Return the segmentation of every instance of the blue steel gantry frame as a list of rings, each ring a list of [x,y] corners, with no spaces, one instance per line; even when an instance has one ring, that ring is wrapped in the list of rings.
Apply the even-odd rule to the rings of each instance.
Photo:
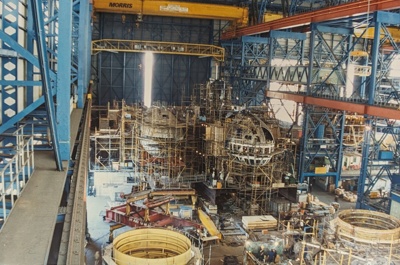
[[[89,81],[90,43],[91,30],[90,25],[90,5],[88,1],[46,1],[32,0],[24,4],[17,0],[2,1],[2,8],[0,38],[2,42],[0,62],[2,66],[0,85],[3,93],[1,104],[2,118],[0,128],[0,133],[16,130],[20,123],[31,124],[33,128],[32,133],[36,135],[41,134],[47,134],[47,129],[38,131],[38,127],[43,127],[44,122],[50,130],[51,143],[49,146],[54,150],[57,169],[62,170],[61,161],[70,159],[70,124],[69,119],[72,93],[76,93],[78,107],[83,107],[83,96],[86,91]],[[71,92],[71,86],[77,86],[77,90]],[[44,114],[39,109],[45,106]],[[3,145],[8,143],[3,140]]]
[[[302,76],[303,72],[297,73],[298,65],[302,64],[304,57],[304,47],[303,43],[307,36],[302,33],[275,31],[271,31],[268,37],[243,37],[238,40],[224,41],[220,44],[225,48],[225,61],[223,67],[224,78],[232,84],[233,88],[233,97],[237,104],[260,105],[265,102],[265,90],[269,88],[271,82],[288,83],[299,83],[298,79],[303,80],[307,80]],[[278,64],[282,67],[270,67],[274,64]],[[291,66],[295,66],[292,70]]]
[[[301,140],[299,168],[298,171],[299,181],[302,182],[309,177],[333,177],[336,188],[340,180],[342,164],[343,148],[343,135],[345,123],[345,112],[336,110],[319,108],[314,106],[306,105],[304,110],[303,131],[303,136]],[[308,57],[308,68],[301,68],[308,71],[307,78],[306,94],[316,97],[326,95],[339,97],[346,87],[346,71],[350,53],[352,46],[352,30],[334,27],[318,24],[312,24],[311,28]]]
[[[301,139],[299,167],[298,172],[299,182],[303,182],[310,177],[333,177],[335,186],[337,186],[341,176],[342,154],[343,147],[342,143],[343,139],[343,134],[345,122],[345,115],[344,111],[333,112],[333,110],[323,109],[310,105],[306,105],[303,109],[304,113],[303,128],[303,135]]]
[[[399,47],[391,33],[395,31],[389,27],[397,26],[400,19],[399,14],[383,11],[377,11],[373,13],[358,16],[311,24],[310,43],[309,51],[302,62],[296,66],[280,66],[273,63],[263,81],[271,83],[275,80],[280,83],[291,82],[298,85],[299,89],[290,91],[313,99],[322,98],[320,105],[315,100],[309,101],[321,107],[306,106],[303,127],[304,133],[300,152],[299,171],[300,181],[304,181],[308,177],[319,176],[334,177],[334,182],[337,187],[341,173],[341,162],[343,150],[343,131],[345,124],[345,112],[335,110],[335,100],[341,106],[343,101],[351,103],[365,104],[365,109],[374,116],[365,117],[366,127],[374,129],[365,131],[361,175],[358,181],[358,208],[373,208],[388,211],[390,204],[383,200],[381,206],[372,206],[368,194],[380,178],[390,178],[394,184],[399,182],[399,130],[390,119],[374,123],[378,116],[387,117],[396,117],[393,111],[393,106],[398,109],[398,105],[393,105],[393,100],[398,101],[400,88],[398,84],[399,76],[393,78],[389,75],[392,63],[399,53]],[[226,54],[231,59],[226,62],[225,66],[229,73],[228,78],[238,84],[247,78],[242,72],[243,66],[239,52],[242,46],[241,40],[233,40],[224,44],[227,50]],[[378,140],[382,134],[390,135],[393,140],[391,147],[392,156],[383,156],[384,162],[378,162],[382,157],[382,140]],[[296,95],[288,93],[269,93],[270,86],[267,86],[267,95],[304,102]],[[370,135],[375,131],[379,131],[379,137]],[[385,107],[389,108],[390,116],[386,115]],[[329,138],[329,144],[323,142]],[[370,37],[372,28],[373,38]],[[316,166],[320,168],[315,172]]]
[[[269,55],[270,39],[265,37],[243,37],[239,40],[222,42],[221,44],[225,49],[225,56],[226,58],[222,69],[223,77],[232,84],[233,89],[232,93],[235,104],[260,105],[265,99],[263,92],[268,83],[267,72],[270,60]]]
[[[390,209],[390,201],[381,200],[379,203],[374,202],[369,199],[370,192],[375,186],[379,179],[386,177],[391,180],[393,190],[395,184],[399,183],[400,171],[400,146],[399,142],[400,136],[400,128],[394,120],[387,120],[379,121],[374,117],[366,117],[366,123],[367,129],[364,134],[362,163],[358,187],[358,191],[357,208],[380,210],[388,213]],[[375,12],[369,26],[374,28],[374,32],[373,39],[369,41],[369,45],[371,72],[369,77],[366,81],[368,105],[387,103],[381,101],[381,95],[384,93],[383,86],[385,80],[390,80],[389,75],[390,66],[396,56],[398,57],[400,53],[400,47],[394,40],[388,27],[399,24],[400,18],[400,13]],[[390,93],[399,93],[400,87],[395,86],[390,81]],[[385,146],[383,143],[388,137],[393,139],[390,146]],[[383,155],[385,151],[389,152],[389,156]]]

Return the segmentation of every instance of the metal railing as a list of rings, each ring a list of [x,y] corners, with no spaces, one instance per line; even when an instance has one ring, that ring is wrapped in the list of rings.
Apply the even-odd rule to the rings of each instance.
[[[34,160],[33,137],[24,135],[24,126],[21,126],[9,136],[15,137],[15,146],[13,146],[15,153],[12,157],[5,156],[0,163],[0,208],[0,228],[3,225],[9,215],[11,210],[20,196],[26,183],[31,176],[34,170]]]

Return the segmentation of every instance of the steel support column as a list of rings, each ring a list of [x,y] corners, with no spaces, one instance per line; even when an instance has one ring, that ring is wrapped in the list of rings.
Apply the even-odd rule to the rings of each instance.
[[[79,56],[78,63],[78,76],[77,97],[78,95],[77,104],[77,108],[83,108],[85,100],[84,99],[84,94],[87,93],[87,89],[89,84],[90,74],[90,64],[91,56],[89,51],[91,46],[91,36],[90,13],[90,5],[89,1],[80,1],[79,6],[79,25],[78,52]]]
[[[375,185],[381,179],[385,178],[390,180],[394,185],[397,181],[392,181],[392,176],[398,176],[400,145],[399,146],[400,132],[400,128],[395,120],[383,119],[378,119],[370,116],[366,116],[366,128],[364,136],[363,153],[360,176],[358,182],[358,189],[357,208],[378,210],[389,213],[390,209],[390,197],[375,199],[370,198],[370,192],[381,187]],[[399,47],[391,35],[388,26],[397,24],[400,19],[400,14],[384,12],[375,12],[373,18],[374,35],[371,50],[371,75],[366,79],[368,90],[368,105],[372,106],[379,103],[379,97],[383,94],[382,80],[390,80],[388,73],[391,64],[395,57],[399,55],[400,51]],[[391,86],[390,91],[396,91],[395,87]]]
[[[343,136],[345,121],[345,111],[340,112],[309,106],[305,108],[302,143],[300,149],[301,154],[299,164],[299,179],[302,183],[306,177],[333,177],[336,188],[339,182],[342,168]],[[311,27],[309,59],[309,63],[306,95],[322,95],[326,94],[339,97],[341,89],[345,88],[346,76],[344,69],[347,69],[347,63],[352,32],[349,30],[324,26],[314,23]]]
[[[57,110],[58,128],[60,140],[60,151],[62,160],[68,160],[70,157],[70,109],[71,87],[71,55],[72,47],[71,43],[72,33],[72,2],[68,1],[60,1],[59,14],[59,18],[58,55],[57,89]]]
[[[33,17],[32,10],[32,5],[28,5],[27,10],[28,18],[26,26],[27,35],[26,50],[32,54],[34,53],[34,24],[32,18]],[[27,104],[28,105],[32,104],[34,101],[34,86],[27,86],[26,94],[26,98]],[[34,68],[32,64],[28,63],[26,67],[27,67],[27,72],[26,74],[27,80],[32,81],[34,80]]]
[[[225,63],[223,70],[224,74],[227,78],[233,88],[234,104],[259,105],[265,100],[265,88],[267,85],[269,78],[268,72],[270,63],[269,57],[271,56],[269,49],[270,45],[270,39],[265,37],[242,37],[240,42],[235,41],[229,42],[223,42],[222,45],[226,50],[227,63]]]
[[[390,208],[390,197],[370,198],[371,191],[377,191],[380,189],[385,189],[378,180],[391,181],[392,187],[399,181],[392,178],[398,176],[399,172],[398,168],[400,164],[399,158],[400,152],[400,126],[395,124],[394,121],[389,121],[374,119],[368,119],[366,123],[369,129],[365,131],[363,149],[362,166],[358,183],[357,208],[376,210],[385,212],[389,214]]]
[[[19,16],[18,11],[19,5],[19,1],[12,0],[6,3],[2,3],[2,13],[1,17],[2,27],[1,27],[5,34],[6,34],[16,42],[18,42],[18,20]],[[6,122],[12,117],[17,114],[18,110],[18,99],[17,86],[13,85],[3,85],[1,89],[1,97],[2,101],[1,110],[2,114],[1,115],[2,123]],[[2,63],[1,74],[1,80],[13,81],[19,79],[17,78],[19,65],[17,56],[11,56],[5,57],[5,56],[1,58]],[[10,46],[6,43],[2,42],[1,49],[8,51],[12,51],[12,46]]]
[[[234,40],[230,41],[225,41],[220,44],[225,50],[225,60],[221,70],[221,77],[227,81],[232,87],[232,95],[234,104],[239,104],[240,94],[240,79],[241,75],[240,75],[242,59],[242,42],[239,40]]]
[[[38,52],[39,62],[41,73],[42,82],[43,90],[45,97],[45,102],[47,110],[47,115],[52,142],[56,163],[57,169],[61,171],[63,168],[61,160],[62,160],[59,145],[59,141],[57,129],[56,124],[55,108],[51,83],[49,67],[50,67],[47,54],[47,50],[45,33],[43,15],[42,5],[41,1],[37,0],[31,0],[32,5],[33,15],[35,24],[37,43],[38,41]],[[69,115],[68,120],[69,122]]]
[[[258,106],[265,100],[265,89],[268,85],[269,79],[268,71],[270,66],[272,53],[270,53],[270,38],[264,37],[242,37],[242,53],[240,90],[240,103],[243,104]]]
[[[301,147],[298,174],[301,183],[309,177],[333,177],[336,188],[340,179],[342,160],[342,147],[343,133],[345,121],[345,116],[344,112],[337,112],[333,113],[329,110],[319,109],[317,107],[307,106],[305,109],[305,116],[303,124],[303,134],[301,142]]]

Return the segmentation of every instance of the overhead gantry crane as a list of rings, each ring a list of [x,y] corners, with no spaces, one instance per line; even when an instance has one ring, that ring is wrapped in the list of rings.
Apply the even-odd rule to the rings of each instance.
[[[204,57],[212,57],[216,60],[220,62],[224,60],[225,49],[214,45],[170,42],[135,40],[104,39],[92,41],[92,53],[95,54],[99,52],[144,52],[149,51],[153,53],[166,54],[171,54],[186,55]]]
[[[120,13],[123,14],[137,14],[139,22],[143,15],[179,17],[221,20],[232,21],[235,26],[240,28],[248,25],[248,8],[244,7],[240,7],[223,5],[187,2],[169,1],[145,0],[120,0],[116,1],[112,0],[94,0],[93,5],[95,12]]]
[[[108,0],[95,0],[93,6],[95,12],[117,13],[124,14],[136,14],[138,22],[142,21],[142,15],[178,17],[208,19],[212,19],[230,21],[233,28],[240,28],[248,25],[248,17],[249,13],[247,7],[241,7],[212,4],[183,2],[171,1],[139,0],[122,0],[118,1]],[[101,40],[96,40],[92,42],[92,53],[103,52],[101,51],[112,52],[141,52],[150,51],[153,53],[170,54],[187,55],[205,57],[212,57],[218,61],[224,61],[224,49],[213,45],[169,42],[133,40],[119,40],[103,39]]]

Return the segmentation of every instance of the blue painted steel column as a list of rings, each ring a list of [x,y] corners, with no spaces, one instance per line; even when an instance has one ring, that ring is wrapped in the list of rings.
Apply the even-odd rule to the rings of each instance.
[[[87,17],[88,15],[87,36],[88,34],[87,45],[88,49],[86,53],[86,61],[87,77],[87,82],[88,84],[91,80],[91,64],[92,64],[91,60],[92,56],[91,51],[92,31],[92,19],[91,19],[93,7],[91,3],[90,2],[92,1],[88,1],[89,3]]]
[[[372,125],[371,119],[365,116],[365,124],[366,128],[364,131],[364,138],[362,150],[362,161],[360,171],[360,176],[358,180],[356,208],[361,209],[368,208],[365,196],[365,188],[366,180],[369,174],[368,167],[370,152],[371,131]],[[375,22],[374,39],[372,50],[372,56],[371,60],[372,62],[370,80],[369,78],[368,104],[373,105],[375,100],[375,96],[376,78],[378,62],[380,38],[380,31],[381,23],[376,21],[376,13],[374,17]]]
[[[59,28],[58,61],[57,84],[57,127],[59,135],[59,142],[61,158],[63,160],[68,160],[70,157],[70,108],[71,86],[71,62],[72,40],[72,1],[61,0],[59,10]]]
[[[89,19],[90,19],[89,8],[89,1],[80,1],[79,14],[79,37],[78,42],[79,52],[78,65],[78,101],[77,108],[84,108],[84,95],[87,91],[88,84],[89,80],[88,76],[90,75],[90,68],[87,68],[88,64],[87,60],[91,58],[87,56],[89,52],[90,55],[91,43],[91,33]]]
[[[306,95],[311,95],[312,89],[311,85],[312,87],[313,73],[313,67],[314,53],[315,49],[314,45],[316,33],[316,24],[311,24],[310,42],[309,59],[308,73],[309,73],[307,80]],[[306,114],[305,117],[307,116]]]
[[[300,145],[300,154],[298,171],[299,183],[303,183],[305,179],[306,159],[307,154],[305,154],[306,146],[308,142],[308,136],[309,112],[311,111],[307,105],[303,106],[304,116],[302,127],[303,134],[301,138]],[[306,95],[310,95],[311,91],[312,77],[313,63],[314,52],[315,30],[315,24],[311,24],[310,44],[309,57],[309,62],[308,71],[310,74],[308,75],[307,82]]]
[[[367,207],[367,202],[365,196],[365,188],[366,180],[369,176],[368,166],[370,157],[370,149],[371,135],[372,123],[370,118],[366,117],[365,122],[366,129],[364,131],[364,137],[362,153],[362,161],[360,171],[360,176],[358,180],[357,199],[356,208],[360,208],[362,209]],[[380,41],[380,36],[381,22],[377,22],[377,12],[374,15],[374,27],[375,25],[374,34],[374,39],[372,48],[371,69],[371,74],[369,79],[368,104],[373,106],[375,99],[376,76],[377,72]]]
[[[300,142],[300,153],[298,171],[298,175],[299,183],[303,183],[305,179],[305,174],[306,167],[305,162],[306,164],[306,158],[307,154],[305,154],[306,146],[308,142],[308,133],[307,133],[309,129],[308,127],[309,123],[308,120],[309,112],[310,112],[309,108],[306,104],[303,108],[304,114],[304,118],[302,126],[302,129],[303,133]]]
[[[362,151],[362,159],[360,171],[360,175],[358,179],[357,194],[357,198],[356,207],[357,209],[361,209],[365,208],[366,204],[365,197],[365,184],[369,173],[368,170],[369,157],[370,153],[371,130],[371,124],[372,126],[371,120],[366,117],[365,122],[366,129],[364,131]]]
[[[337,170],[335,180],[335,188],[339,187],[339,181],[341,178],[342,173],[343,157],[343,142],[344,130],[346,122],[345,123],[346,117],[346,113],[344,110],[343,113],[341,116],[341,120],[339,124],[336,125],[340,126],[339,130],[339,134],[338,138],[340,139],[339,143],[337,143],[338,147],[338,153],[337,160],[338,158],[337,165]]]
[[[300,183],[309,177],[334,177],[335,186],[337,187],[341,174],[341,166],[343,149],[342,145],[345,121],[345,113],[332,110],[327,110],[317,107],[306,106],[303,127],[303,133],[300,150],[301,152],[298,174]],[[326,40],[323,32],[329,33],[328,37],[339,34],[344,36],[340,41],[341,44],[347,41],[352,32],[346,29],[325,26],[318,24],[311,24],[311,30],[309,60],[307,84],[307,95],[311,95],[318,94],[326,88],[327,83],[329,86],[328,77],[335,74],[341,82],[340,84],[345,84],[344,75],[341,70],[347,61],[348,50],[343,51],[343,46],[337,45],[334,46],[332,42]],[[325,62],[331,63],[335,66],[329,75],[324,79],[317,78]],[[325,127],[331,132],[331,136],[324,136],[323,132]],[[328,91],[338,93],[339,89],[335,87],[335,91]],[[349,47],[347,42],[345,47]],[[339,54],[344,55],[339,58]],[[317,167],[322,168],[317,171]],[[336,57],[332,54],[338,54]],[[338,49],[340,52],[335,53]]]
[[[400,128],[393,128],[394,124],[387,123],[383,126],[377,123],[373,124],[373,117],[366,117],[366,129],[364,134],[362,163],[358,186],[358,198],[356,208],[379,210],[389,212],[392,196],[388,197],[390,204],[381,206],[375,203],[371,204],[368,197],[369,192],[373,189],[376,182],[385,175],[392,181],[392,185],[398,181],[394,179],[398,174],[398,157],[400,147],[398,133]],[[387,69],[389,69],[394,55],[399,53],[399,48],[387,29],[387,25],[398,25],[400,19],[400,15],[396,13],[379,11],[374,13],[373,21],[374,31],[374,39],[371,51],[371,74],[369,78],[368,95],[368,105],[375,105],[375,96],[378,92],[381,79],[386,77]],[[383,141],[389,134],[394,141],[394,154],[393,159],[389,159],[380,157],[380,148]],[[392,51],[388,53],[380,50],[384,46],[388,45],[387,51]],[[378,173],[372,173],[372,169],[376,170],[378,166],[380,168]],[[384,163],[380,164],[379,160],[384,160]],[[375,163],[374,169],[370,164]],[[378,137],[377,131],[382,135]]]
[[[53,148],[55,156],[57,169],[61,171],[63,168],[61,160],[59,146],[59,142],[55,118],[55,108],[53,98],[53,94],[51,86],[50,77],[50,72],[48,59],[47,55],[46,36],[45,37],[44,23],[42,5],[42,1],[38,0],[31,0],[36,32],[38,54],[42,80],[43,91],[45,98],[45,102],[47,110],[47,113]]]
[[[32,10],[32,6],[28,4],[27,11],[28,12],[27,19],[27,25],[26,29],[27,33],[27,41],[26,48],[30,53],[34,54],[34,37],[35,39],[34,32],[34,27]],[[26,97],[26,101],[27,105],[29,105],[33,103],[34,99],[33,86],[27,86]],[[33,64],[29,63],[28,63],[26,67],[27,67],[27,80],[33,80],[34,71]]]
[[[19,0],[10,0],[2,3],[2,13],[1,17],[2,23],[2,30],[8,35],[15,41],[18,42],[18,31],[19,33],[18,24],[18,14]],[[13,85],[2,85],[1,88],[1,98],[2,104],[1,108],[2,112],[1,116],[2,118],[2,123],[5,123],[15,115],[17,114],[18,109],[18,101],[17,86]],[[13,81],[17,80],[18,60],[17,56],[11,56],[7,57],[2,57],[1,80],[9,81]],[[12,50],[13,48],[2,42],[1,48],[7,50]]]
[[[369,105],[373,105],[375,100],[376,78],[377,75],[378,61],[380,42],[380,38],[381,22],[377,20],[377,14],[379,13],[375,13],[374,16],[375,23],[374,32],[374,39],[372,49],[372,56],[371,60],[372,62],[370,79],[369,88],[369,94],[368,103]]]

